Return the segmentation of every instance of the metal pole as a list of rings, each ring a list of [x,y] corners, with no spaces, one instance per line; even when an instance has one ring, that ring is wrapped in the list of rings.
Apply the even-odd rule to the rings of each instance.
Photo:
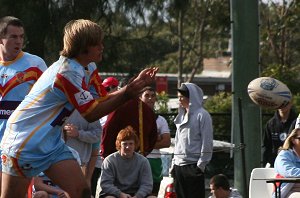
[[[247,86],[252,79],[259,77],[259,27],[258,0],[231,0],[231,13],[232,45],[232,86],[233,94],[232,117],[232,136],[234,145],[239,145],[241,139],[240,129],[243,125],[244,142],[248,145],[244,148],[246,177],[242,170],[242,152],[234,152],[234,187],[240,191],[244,198],[248,198],[248,191],[244,181],[249,182],[251,172],[253,168],[260,167],[261,153],[261,112],[259,107],[252,102],[247,93]],[[239,117],[239,109],[243,109],[243,120],[238,121]],[[239,97],[243,102],[239,108],[238,101]]]
[[[246,145],[244,143],[244,135],[243,118],[242,106],[242,102],[241,98],[238,98],[238,105],[239,115],[240,133],[240,145],[242,160],[242,164],[243,178],[243,182],[244,188],[247,192],[248,191],[247,180],[246,170],[245,153],[245,149]]]

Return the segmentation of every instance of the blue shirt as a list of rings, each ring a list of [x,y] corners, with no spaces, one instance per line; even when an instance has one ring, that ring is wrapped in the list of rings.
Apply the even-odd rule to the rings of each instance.
[[[300,177],[300,159],[299,157],[293,149],[288,149],[290,150],[281,150],[276,158],[274,165],[275,171],[282,176],[286,178],[291,177]],[[291,183],[283,183],[281,186],[281,197],[284,198],[285,196],[290,190],[293,186],[295,184]]]

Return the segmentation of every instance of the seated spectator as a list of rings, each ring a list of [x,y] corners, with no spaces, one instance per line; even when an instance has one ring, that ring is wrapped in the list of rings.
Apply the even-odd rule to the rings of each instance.
[[[102,159],[100,155],[100,147],[101,137],[100,135],[100,140],[92,145],[92,153],[91,158],[88,165],[92,168],[88,168],[92,171],[93,170],[90,183],[91,183],[91,188],[92,194],[95,198],[96,195],[97,185],[101,172]],[[108,93],[112,93],[118,90],[119,81],[116,78],[112,77],[107,77],[102,83],[103,86]],[[101,136],[102,134],[102,128],[104,125],[107,119],[108,115],[105,116],[104,116],[100,119],[101,129]]]
[[[43,172],[38,175],[39,176],[33,177],[33,181],[32,186],[29,186],[29,188],[32,188],[32,198],[70,198],[70,197],[67,192],[64,191],[55,184],[54,184]],[[75,159],[77,160],[78,164],[81,164],[80,158],[78,153],[77,151],[70,147],[68,147],[72,153]],[[27,196],[30,197],[30,195]]]
[[[286,139],[282,147],[279,149],[280,151],[276,158],[274,165],[274,167],[277,174],[278,172],[278,177],[282,177],[286,178],[291,177],[300,177],[300,128],[295,128],[289,135]],[[281,186],[281,197],[284,198],[300,197],[300,183],[283,183]]]
[[[102,166],[102,170],[100,178],[100,184],[101,188],[100,197],[103,198],[145,198],[143,197],[152,198],[156,196],[149,196],[151,193],[153,185],[152,176],[150,166],[148,160],[143,156],[134,151],[139,147],[139,141],[137,136],[135,132],[131,126],[127,126],[127,127],[119,132],[115,143],[117,151],[111,154],[104,159]]]
[[[32,198],[69,198],[69,196],[66,192],[61,189],[50,180],[44,173],[40,173],[39,176],[33,178],[34,182],[32,183],[34,184],[32,188],[33,188],[33,194]]]
[[[230,188],[230,185],[228,179],[225,175],[221,174],[220,174],[213,176],[210,180],[210,187],[212,195],[208,198],[242,198],[242,197],[236,189]]]

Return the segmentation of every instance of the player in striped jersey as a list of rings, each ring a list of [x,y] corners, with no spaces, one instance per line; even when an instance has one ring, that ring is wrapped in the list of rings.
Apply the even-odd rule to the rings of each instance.
[[[11,16],[7,16],[0,19],[0,140],[2,139],[3,135],[6,125],[8,119],[13,112],[20,103],[29,92],[33,85],[42,74],[47,68],[45,62],[39,57],[22,51],[24,40],[24,29],[22,21],[19,19]],[[0,182],[1,180],[1,171],[0,173]]]
[[[156,68],[149,68],[142,71],[131,83],[119,90],[111,94],[107,95],[103,87],[94,62],[99,62],[102,58],[103,46],[102,42],[103,38],[103,34],[101,28],[95,23],[88,20],[81,19],[68,22],[64,30],[64,47],[61,52],[61,56],[58,61],[48,68],[39,79],[23,102],[18,107],[9,119],[7,125],[4,136],[1,142],[3,165],[3,174],[2,197],[24,197],[31,178],[41,172],[43,172],[56,184],[68,193],[70,197],[75,198],[91,197],[90,190],[77,162],[61,138],[62,124],[72,111],[76,108],[85,119],[90,122],[95,121],[112,111],[133,97],[137,97],[140,91],[147,85],[151,84],[158,69]],[[12,185],[18,191],[11,191]],[[94,94],[98,95],[98,99],[94,98]]]

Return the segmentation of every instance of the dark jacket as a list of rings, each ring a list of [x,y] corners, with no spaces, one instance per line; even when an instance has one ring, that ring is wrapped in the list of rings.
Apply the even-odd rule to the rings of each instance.
[[[292,124],[296,119],[298,115],[294,110],[293,107],[290,112],[289,116],[286,122],[281,122],[280,117],[278,111],[276,111],[274,115],[267,123],[263,132],[262,143],[262,150],[263,166],[264,166],[268,163],[270,163],[272,168],[274,166],[274,162],[276,157],[278,153],[278,148],[283,145],[284,142],[293,127],[291,127]]]

